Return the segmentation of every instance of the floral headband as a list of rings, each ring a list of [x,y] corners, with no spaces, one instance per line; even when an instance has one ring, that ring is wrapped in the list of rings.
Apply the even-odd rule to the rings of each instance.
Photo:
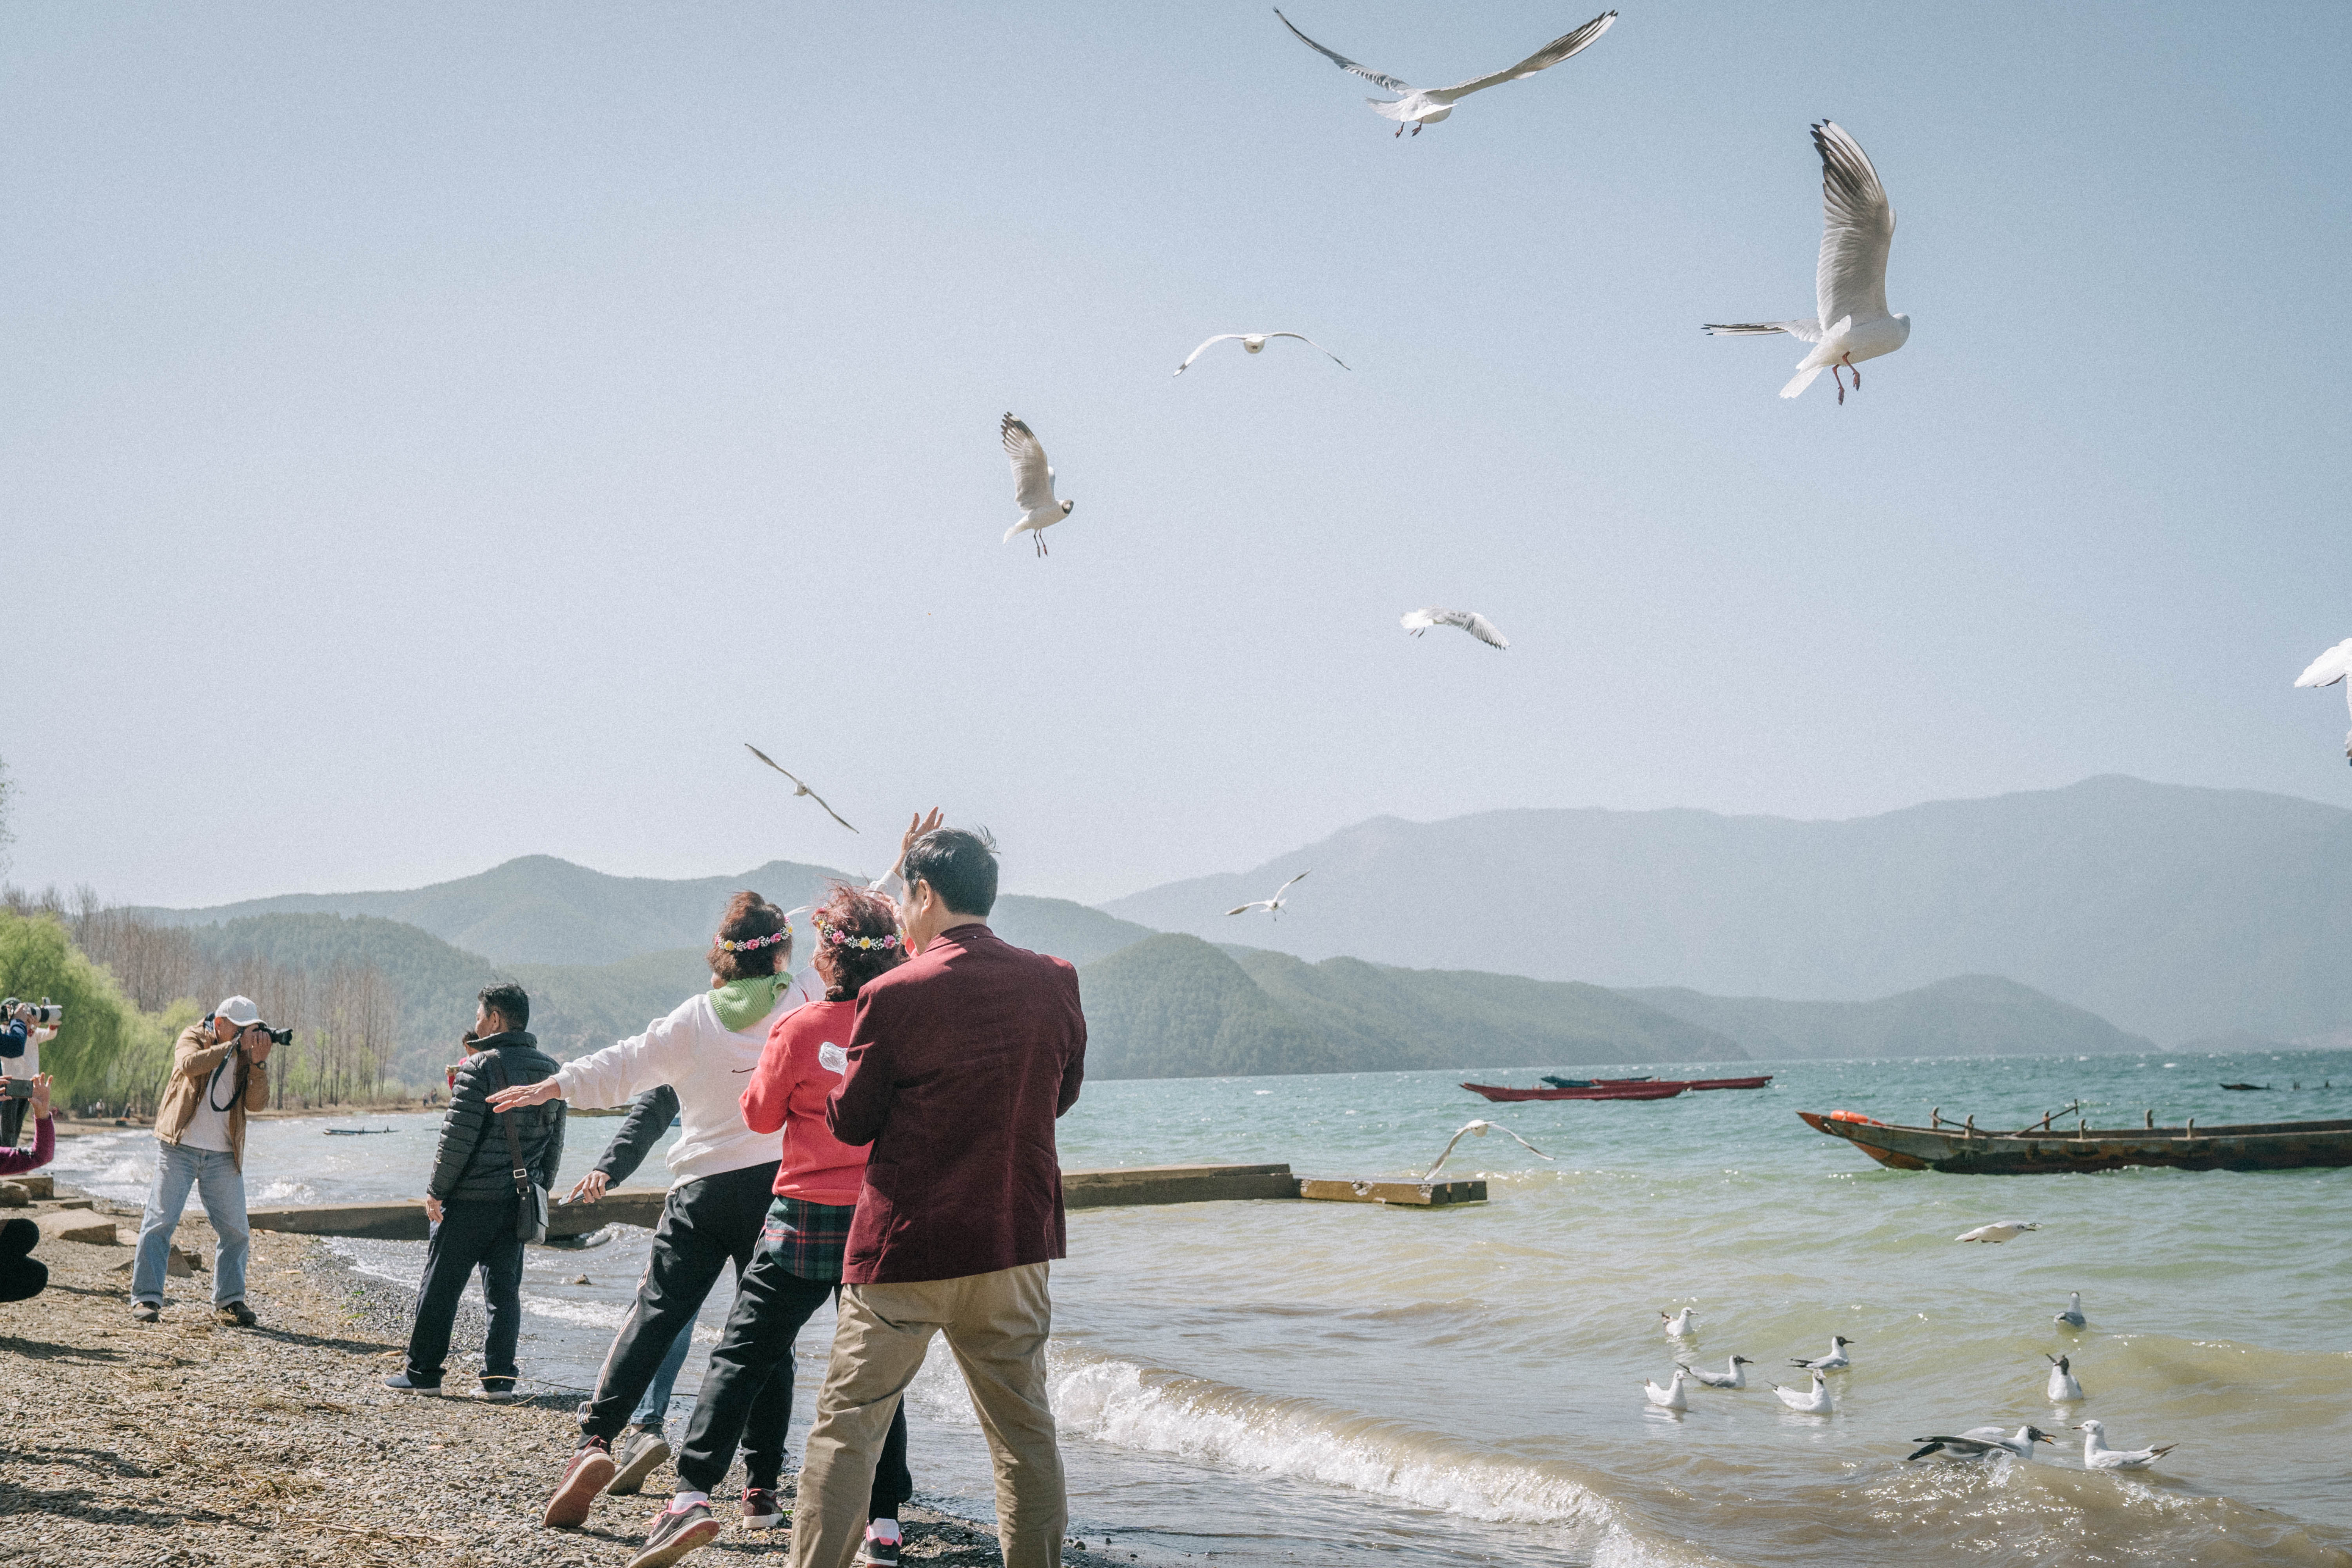
[[[739,941],[718,940],[717,945],[726,952],[752,951],[791,941],[791,931],[788,924],[771,935]]]
[[[836,948],[848,948],[862,952],[897,948],[900,945],[900,937],[895,932],[881,937],[847,935],[841,928],[827,923],[813,916],[813,923],[821,941]]]

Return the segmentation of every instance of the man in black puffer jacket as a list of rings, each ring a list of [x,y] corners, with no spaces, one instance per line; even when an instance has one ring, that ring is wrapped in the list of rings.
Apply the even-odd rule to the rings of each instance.
[[[562,1100],[499,1114],[489,1111],[487,1098],[498,1089],[552,1077],[560,1065],[540,1050],[527,1029],[530,1002],[521,986],[507,982],[480,991],[475,1030],[467,1037],[468,1058],[457,1070],[425,1202],[432,1233],[404,1372],[386,1379],[386,1386],[416,1394],[439,1394],[456,1309],[474,1268],[481,1268],[489,1323],[483,1356],[483,1397],[499,1403],[514,1398],[524,1243],[517,1236],[519,1204],[515,1158],[503,1123],[513,1121],[522,1165],[536,1186],[551,1187],[562,1153],[565,1124]]]

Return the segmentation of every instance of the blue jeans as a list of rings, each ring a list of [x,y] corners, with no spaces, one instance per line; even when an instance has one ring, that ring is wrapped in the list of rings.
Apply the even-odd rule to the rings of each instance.
[[[689,1351],[696,1324],[691,1319],[677,1336],[645,1394],[629,1418],[631,1425],[655,1430],[663,1430],[675,1383]]]
[[[207,1217],[218,1238],[214,1271],[214,1303],[219,1305],[244,1300],[250,1240],[242,1176],[231,1153],[159,1142],[155,1179],[142,1216],[131,1290],[132,1300],[160,1306],[163,1301],[170,1243],[192,1188],[199,1193]]]

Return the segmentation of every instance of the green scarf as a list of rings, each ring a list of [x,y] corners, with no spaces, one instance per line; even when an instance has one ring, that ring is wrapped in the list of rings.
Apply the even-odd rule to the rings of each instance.
[[[715,988],[711,994],[716,1014],[723,1027],[731,1032],[740,1033],[774,1011],[780,993],[792,982],[789,973],[782,972],[740,980]]]

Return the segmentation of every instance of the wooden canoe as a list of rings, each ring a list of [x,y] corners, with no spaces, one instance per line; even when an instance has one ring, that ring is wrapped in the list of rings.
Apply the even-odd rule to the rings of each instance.
[[[1539,1088],[1525,1089],[1464,1082],[1461,1086],[1493,1101],[1661,1100],[1679,1095],[1685,1090],[1682,1083],[1645,1083],[1580,1089]]]
[[[1767,1087],[1772,1080],[1773,1074],[1751,1077],[1685,1081],[1684,1087],[1692,1091],[1741,1089],[1758,1089]]]
[[[1876,1161],[1892,1168],[1965,1173],[2026,1174],[2114,1169],[2132,1165],[2241,1171],[2352,1166],[2352,1120],[2200,1126],[2107,1129],[2037,1128],[2028,1131],[2005,1133],[1894,1125],[1800,1110],[1800,1119],[1821,1133],[1846,1140]]]

